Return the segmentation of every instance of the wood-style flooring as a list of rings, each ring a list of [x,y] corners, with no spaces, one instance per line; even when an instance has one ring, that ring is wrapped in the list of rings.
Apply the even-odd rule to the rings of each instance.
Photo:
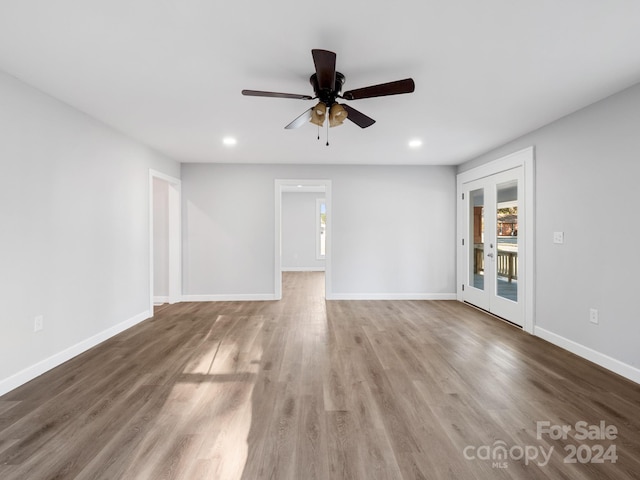
[[[283,280],[284,300],[277,302],[183,303],[159,308],[153,317],[0,398],[0,480],[72,479],[292,479],[635,479],[640,478],[640,386],[620,377],[473,308],[453,301],[324,301],[322,273],[286,273]],[[587,426],[615,426],[615,438],[581,440],[575,425],[583,420]],[[572,426],[565,439],[555,439],[547,430],[538,435],[538,421],[557,434],[554,426]]]

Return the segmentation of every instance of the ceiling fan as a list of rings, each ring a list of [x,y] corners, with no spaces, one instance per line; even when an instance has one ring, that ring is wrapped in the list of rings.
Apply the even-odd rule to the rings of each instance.
[[[252,90],[242,90],[242,95],[253,96],[309,100],[318,99],[318,103],[288,124],[284,129],[295,129],[309,122],[322,127],[328,115],[328,127],[340,126],[347,118],[362,128],[366,128],[374,124],[376,121],[347,104],[337,102],[337,99],[352,100],[408,93],[414,92],[415,86],[414,81],[410,78],[348,91],[341,93],[346,76],[336,70],[336,54],[330,51],[313,48],[312,53],[316,72],[310,77],[310,82],[313,88],[315,96]]]

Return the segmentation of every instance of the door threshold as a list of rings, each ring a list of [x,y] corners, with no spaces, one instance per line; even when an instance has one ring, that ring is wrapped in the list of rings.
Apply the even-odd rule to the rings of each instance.
[[[472,304],[466,301],[462,302],[464,303],[475,309],[480,311],[488,315],[504,322],[521,330],[523,330],[523,326],[517,324],[503,317],[497,315],[489,311]]]

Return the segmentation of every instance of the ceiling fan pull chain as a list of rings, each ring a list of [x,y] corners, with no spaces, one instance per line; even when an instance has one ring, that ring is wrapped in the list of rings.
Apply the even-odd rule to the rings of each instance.
[[[318,133],[317,131],[317,139],[320,140],[320,126],[318,126],[317,129]]]
[[[326,146],[329,146],[329,121],[327,121],[326,126]]]

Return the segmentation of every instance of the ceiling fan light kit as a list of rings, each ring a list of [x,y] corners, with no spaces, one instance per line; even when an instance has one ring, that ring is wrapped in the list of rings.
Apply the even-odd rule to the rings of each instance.
[[[329,119],[329,126],[334,127],[342,125],[345,119],[348,118],[348,113],[344,107],[338,103],[334,103],[330,108]]]
[[[310,78],[310,82],[313,88],[315,96],[254,90],[242,90],[242,94],[246,96],[256,96],[276,98],[284,98],[308,100],[315,99],[319,100],[318,104],[306,111],[286,126],[286,129],[298,128],[309,122],[321,127],[324,123],[328,113],[329,120],[328,127],[340,126],[347,118],[363,129],[375,124],[374,120],[347,104],[339,104],[336,99],[343,99],[349,101],[375,97],[387,96],[414,92],[415,88],[414,80],[410,78],[348,91],[341,93],[345,80],[345,76],[336,70],[336,54],[330,51],[318,49],[312,49],[312,55],[315,67],[315,72]]]
[[[327,107],[323,102],[319,102],[312,110],[312,113],[310,122],[321,127],[324,123],[326,116],[326,111]]]

